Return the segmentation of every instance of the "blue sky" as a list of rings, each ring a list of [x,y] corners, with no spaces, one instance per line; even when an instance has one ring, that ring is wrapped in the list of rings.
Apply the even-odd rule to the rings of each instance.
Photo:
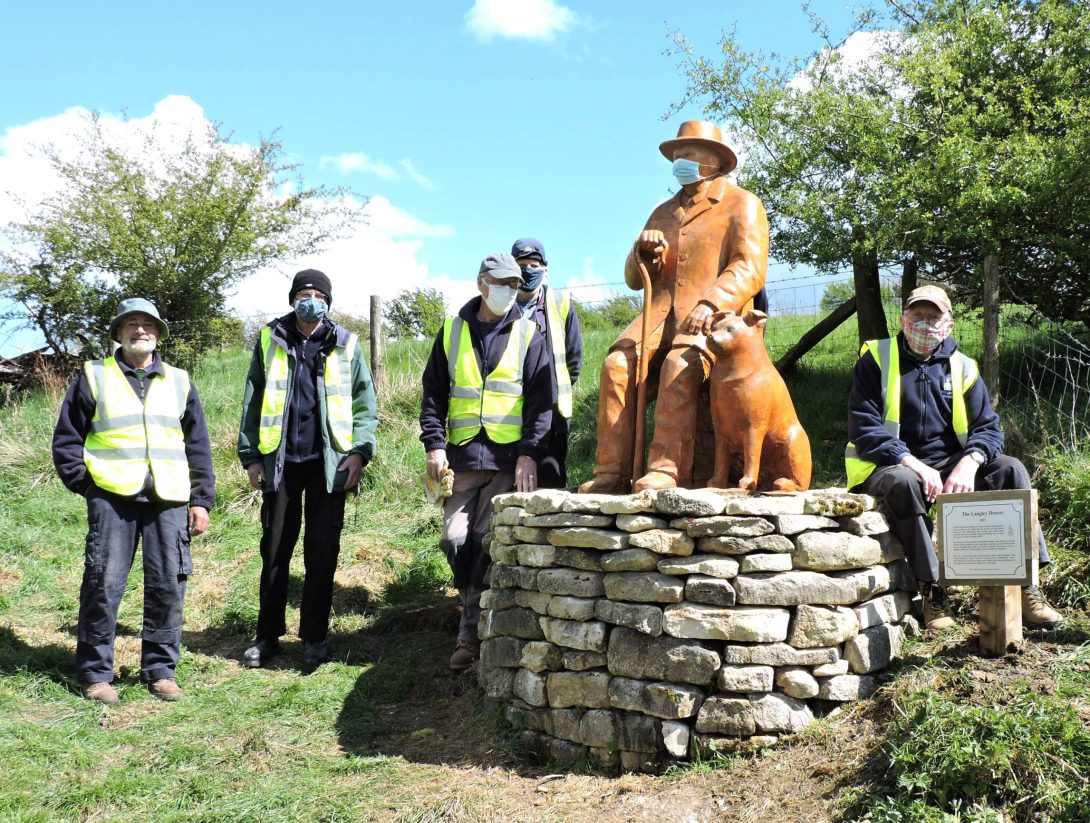
[[[238,142],[252,143],[274,132],[309,183],[348,186],[361,196],[373,197],[371,226],[326,252],[261,273],[241,289],[234,305],[243,315],[286,310],[281,293],[289,273],[304,265],[324,268],[333,280],[336,307],[365,314],[369,293],[392,297],[403,288],[429,284],[444,291],[452,308],[470,297],[479,260],[524,234],[540,237],[549,257],[551,281],[582,299],[601,298],[604,289],[586,285],[619,282],[624,256],[653,206],[670,196],[674,181],[656,146],[674,135],[681,120],[702,116],[698,106],[663,120],[670,103],[682,97],[686,83],[669,49],[668,28],[683,33],[702,55],[714,56],[721,31],[734,26],[747,48],[805,55],[818,45],[798,0],[671,3],[527,0],[472,0],[414,3],[211,3],[198,0],[186,4],[61,2],[14,5],[4,13],[4,47],[0,54],[0,193],[13,189],[31,200],[40,180],[20,153],[28,139],[51,139],[73,123],[71,110],[81,108],[138,120],[155,116],[215,121]],[[838,35],[848,27],[850,13],[842,3],[818,0],[811,5]],[[27,337],[0,333],[1,354],[26,345]],[[771,281],[799,275],[774,264]],[[13,206],[0,201],[0,218],[11,218]]]

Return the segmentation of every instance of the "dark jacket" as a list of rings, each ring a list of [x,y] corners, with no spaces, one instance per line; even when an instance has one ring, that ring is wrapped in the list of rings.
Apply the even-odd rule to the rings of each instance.
[[[70,491],[83,495],[94,485],[84,460],[84,443],[89,433],[96,406],[85,372],[83,368],[71,382],[61,407],[52,440],[52,456],[59,478]],[[215,484],[210,443],[204,413],[196,385],[190,380],[190,389],[181,423],[189,472],[191,488],[189,505],[210,509],[214,500]],[[142,397],[139,377],[118,352],[117,362],[137,397]],[[165,379],[160,355],[156,352],[151,365],[145,372],[145,380]],[[142,491],[132,499],[139,503],[157,500],[149,482]]]
[[[581,329],[574,301],[571,301],[565,327],[565,359],[571,383],[574,388],[581,371],[582,355],[582,342]],[[534,319],[544,339],[550,364],[550,374],[552,378],[553,398],[555,404],[557,397],[557,381],[553,367],[554,357],[551,340],[547,331],[547,315],[546,302],[549,286],[544,285],[538,294],[529,305],[520,305],[523,315]]]
[[[308,346],[296,327],[294,312],[269,322],[273,344],[287,352],[289,368],[286,404],[279,448],[266,456],[258,450],[260,420],[266,380],[265,362],[259,338],[255,345],[245,387],[237,450],[243,467],[264,461],[265,491],[277,490],[283,475],[283,463],[305,461],[309,456],[323,458],[327,492],[343,492],[347,473],[342,464],[349,453],[359,453],[365,466],[374,457],[377,422],[376,397],[369,369],[358,341],[352,354],[351,385],[353,422],[351,447],[347,453],[339,451],[330,433],[325,400],[324,373],[328,355],[336,347],[347,347],[350,331],[325,317],[312,338],[317,346]]]
[[[421,440],[426,451],[446,448],[448,463],[453,470],[513,471],[518,456],[528,456],[538,461],[545,455],[552,414],[552,371],[545,341],[540,333],[534,335],[524,361],[523,390],[522,437],[518,443],[498,444],[490,440],[483,428],[471,442],[458,446],[448,444],[446,428],[450,386],[447,358],[443,342],[443,328],[439,329],[422,377],[423,394],[420,418]],[[522,316],[519,307],[515,305],[492,329],[483,329],[476,315],[482,298],[477,296],[462,307],[458,315],[466,321],[481,368],[482,374],[486,375],[495,369],[506,347],[513,325]]]
[[[860,457],[881,466],[896,465],[908,452],[929,466],[939,468],[968,451],[980,451],[989,462],[1003,453],[1004,441],[998,416],[992,408],[984,379],[980,376],[965,395],[967,417],[969,422],[968,442],[964,448],[959,442],[952,427],[952,393],[949,385],[950,357],[958,349],[953,337],[947,337],[928,361],[921,361],[907,346],[902,333],[897,336],[901,378],[900,437],[893,438],[883,427],[882,377],[878,363],[869,353],[859,359],[853,371],[849,405],[848,437],[855,445]]]

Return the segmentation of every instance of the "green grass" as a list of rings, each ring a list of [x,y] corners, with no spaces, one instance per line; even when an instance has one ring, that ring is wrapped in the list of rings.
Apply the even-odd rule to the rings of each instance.
[[[336,661],[310,676],[301,676],[299,643],[288,637],[285,653],[264,670],[244,670],[236,662],[256,627],[258,581],[259,502],[233,454],[242,385],[250,354],[241,350],[212,355],[195,376],[209,418],[218,482],[210,532],[194,542],[195,573],[190,581],[179,678],[186,699],[170,705],[157,702],[140,686],[138,673],[142,574],[135,568],[122,604],[118,645],[121,705],[108,711],[80,699],[72,676],[75,627],[86,523],[84,502],[64,489],[53,473],[48,445],[64,386],[38,392],[0,410],[0,691],[0,821],[125,820],[205,821],[386,820],[422,821],[559,820],[565,816],[525,806],[536,773],[519,759],[519,747],[468,678],[451,677],[445,668],[456,617],[445,561],[437,548],[440,512],[425,505],[419,479],[425,459],[418,440],[419,377],[430,343],[423,341],[389,345],[380,399],[379,450],[358,498],[349,499],[331,630]],[[964,704],[957,677],[944,675],[927,691],[913,685],[929,662],[912,663],[889,675],[888,695],[904,682],[903,719],[890,721],[887,750],[895,766],[888,776],[843,791],[849,809],[851,793],[868,800],[872,820],[988,820],[994,809],[1034,809],[1059,821],[1083,807],[1085,785],[1070,770],[1085,770],[1085,714],[1080,724],[1071,706],[1087,706],[1090,622],[1087,615],[1085,523],[1082,464],[1056,458],[1042,493],[1057,558],[1044,585],[1074,610],[1068,627],[1049,636],[1058,646],[1046,673],[1056,684],[1055,694],[997,688],[983,704]],[[856,341],[848,334],[805,357],[786,379],[813,447],[816,486],[843,483],[844,405]],[[615,333],[597,330],[585,336],[586,369],[576,388],[569,472],[573,485],[591,476],[599,367]],[[669,781],[723,780],[777,757],[773,749],[758,756],[716,757],[671,772]],[[297,561],[289,593],[289,628],[296,624],[302,565]],[[824,721],[797,745],[836,745]],[[1014,778],[1004,769],[1003,748],[1021,759]],[[944,742],[936,752],[918,750],[924,732]],[[790,341],[772,325],[769,348],[786,348]],[[986,762],[989,777],[955,770]],[[998,734],[1003,747],[984,745],[984,732]],[[600,792],[588,789],[587,815]]]

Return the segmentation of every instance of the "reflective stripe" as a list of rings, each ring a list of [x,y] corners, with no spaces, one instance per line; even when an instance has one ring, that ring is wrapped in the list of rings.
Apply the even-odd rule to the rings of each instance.
[[[143,402],[133,389],[114,357],[99,361],[88,361],[84,367],[95,403],[95,410],[84,446],[84,460],[93,481],[99,487],[116,494],[131,497],[143,491],[150,471],[155,493],[163,501],[188,502],[190,491],[189,473],[181,424],[190,390],[189,378],[185,371],[162,363],[163,375],[147,379]]]
[[[481,373],[481,365],[470,333],[465,329],[466,323],[461,317],[448,317],[444,323],[443,338],[450,382],[447,428],[448,438],[453,445],[461,445],[474,439],[483,427],[490,440],[496,443],[517,442],[522,436],[523,382],[524,363],[536,326],[531,320],[519,319],[512,326],[505,348],[495,369],[485,380]]]
[[[343,454],[351,450],[353,433],[352,360],[359,348],[357,335],[350,333],[344,346],[337,346],[324,357],[324,368],[321,376],[326,415],[325,421],[333,448]],[[290,365],[287,351],[273,339],[271,326],[262,328],[260,346],[263,353],[266,378],[259,424],[258,451],[263,454],[270,454],[279,447],[282,437],[290,383]]]
[[[865,356],[869,352],[878,363],[882,377],[882,393],[884,428],[892,437],[900,438],[901,377],[899,366],[899,350],[895,339],[867,340],[860,349],[860,357]],[[965,394],[979,378],[979,370],[975,361],[956,350],[949,360],[952,395],[952,427],[961,447],[967,446],[969,425],[965,400]],[[848,488],[852,488],[864,482],[877,466],[872,462],[861,458],[854,443],[848,442],[844,454]]]
[[[570,297],[565,291],[559,295],[547,286],[545,290],[546,316],[546,325],[553,356],[553,366],[557,387],[557,407],[563,417],[570,418],[572,414],[572,386],[566,358],[566,325],[570,310]]]

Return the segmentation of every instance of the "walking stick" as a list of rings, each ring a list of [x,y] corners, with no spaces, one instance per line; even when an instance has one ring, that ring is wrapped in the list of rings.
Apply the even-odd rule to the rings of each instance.
[[[652,302],[652,286],[649,272],[638,251],[634,251],[634,257],[643,282],[644,297],[641,332],[641,340],[637,371],[637,397],[634,434],[634,448],[632,466],[632,483],[643,475],[644,451],[646,436],[646,387],[648,367],[648,359],[647,354]]]

